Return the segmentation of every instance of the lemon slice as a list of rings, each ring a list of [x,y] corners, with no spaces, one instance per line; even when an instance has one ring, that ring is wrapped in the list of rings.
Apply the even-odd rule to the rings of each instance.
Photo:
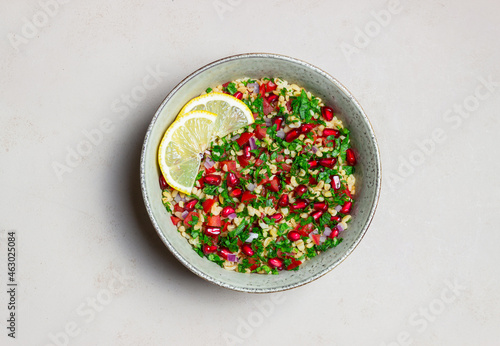
[[[246,104],[235,97],[228,94],[213,92],[195,98],[191,100],[183,107],[177,118],[181,118],[191,111],[196,110],[205,110],[218,115],[218,116],[214,125],[214,131],[213,135],[220,138],[245,126],[252,124],[254,121],[253,114]]]
[[[208,148],[211,140],[217,115],[206,111],[196,110],[187,113],[182,117],[175,120],[167,130],[164,135],[159,147],[158,156],[159,165],[162,173],[167,183],[175,189],[186,194],[190,194],[194,185],[204,151]]]

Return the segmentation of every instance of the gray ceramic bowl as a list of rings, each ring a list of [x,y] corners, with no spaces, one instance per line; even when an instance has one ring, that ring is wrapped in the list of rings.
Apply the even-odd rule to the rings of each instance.
[[[284,56],[272,54],[244,54],[221,59],[205,66],[191,74],[176,86],[167,96],[157,111],[147,131],[142,152],[140,171],[142,191],[146,207],[152,222],[162,241],[181,263],[197,275],[220,286],[239,291],[261,293],[282,291],[306,284],[328,273],[346,258],[358,244],[366,232],[373,217],[378,200],[381,182],[381,170],[379,153],[374,133],[368,119],[361,107],[348,90],[335,79],[323,71],[305,62]],[[357,153],[358,163],[356,170],[356,202],[353,209],[353,218],[347,230],[342,233],[343,242],[335,248],[323,253],[302,265],[299,271],[283,271],[276,275],[243,274],[226,270],[198,255],[187,241],[178,233],[161,201],[161,191],[159,185],[159,169],[157,163],[157,149],[164,133],[185,103],[200,94],[208,87],[212,87],[241,77],[259,78],[266,77],[281,77],[304,88],[322,99],[324,103],[333,107],[337,114],[351,131],[352,144]]]

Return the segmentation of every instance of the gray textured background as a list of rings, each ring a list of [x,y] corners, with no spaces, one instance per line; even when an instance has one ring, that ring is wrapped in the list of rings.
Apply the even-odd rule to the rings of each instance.
[[[138,1],[109,4],[93,0],[55,5],[52,0],[0,2],[0,228],[18,231],[18,337],[16,344],[6,337],[7,295],[0,292],[0,344],[5,345],[148,345],[152,344],[291,345],[496,345],[500,336],[500,287],[498,214],[499,202],[498,167],[500,86],[499,5],[492,1],[401,1],[399,5],[383,1],[196,1]],[[156,236],[143,207],[138,178],[139,154],[145,130],[158,105],[175,84],[195,69],[218,58],[245,52],[274,52],[305,60],[325,70],[344,84],[365,108],[378,137],[382,156],[384,179],[380,204],[372,226],[356,251],[332,273],[302,288],[276,295],[250,295],[225,290],[201,280],[177,262]],[[0,249],[0,288],[5,287],[6,247],[2,237]],[[94,144],[85,146],[86,132],[94,134]],[[69,153],[80,150],[86,154],[79,161]]]

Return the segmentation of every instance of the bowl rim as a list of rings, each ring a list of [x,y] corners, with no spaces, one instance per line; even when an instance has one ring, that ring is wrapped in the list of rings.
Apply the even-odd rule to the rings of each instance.
[[[165,245],[180,262],[192,272],[203,279],[222,287],[236,291],[250,293],[274,293],[288,290],[302,286],[314,281],[330,272],[346,259],[354,250],[359,244],[364,237],[372,221],[377,208],[380,196],[382,177],[382,171],[379,147],[372,125],[363,108],[346,87],[331,75],[319,68],[305,61],[280,54],[272,53],[242,53],[218,59],[199,68],[180,81],[166,96],[156,111],[147,129],[141,152],[140,167],[140,173],[141,189],[143,198],[147,212],[156,232]],[[363,119],[368,126],[369,134],[373,141],[376,156],[375,160],[377,167],[375,186],[376,185],[374,201],[369,213],[368,218],[359,235],[352,245],[347,249],[343,256],[329,266],[308,278],[300,282],[283,287],[271,288],[250,288],[242,286],[234,286],[221,281],[214,277],[209,275],[195,267],[179,253],[162,232],[151,207],[148,193],[146,187],[146,152],[154,125],[168,102],[187,82],[201,73],[213,67],[233,60],[246,59],[248,58],[269,58],[283,60],[304,66],[313,70],[326,78],[340,89],[354,104],[359,109]]]

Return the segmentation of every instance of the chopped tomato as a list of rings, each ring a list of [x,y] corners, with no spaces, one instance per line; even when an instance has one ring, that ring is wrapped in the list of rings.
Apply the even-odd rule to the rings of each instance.
[[[263,160],[259,159],[257,159],[255,163],[256,168],[257,167],[260,167],[264,162]]]
[[[198,180],[198,181],[200,184],[200,188],[203,189],[204,187],[204,179],[203,177]]]
[[[174,211],[177,212],[181,212],[181,214],[184,210],[184,208],[180,207],[178,203],[174,205]]]
[[[215,202],[215,200],[213,199],[208,199],[202,204],[203,208],[203,211],[208,214],[211,210],[212,207]]]
[[[263,111],[265,115],[267,115],[271,113],[271,112],[275,110],[275,109],[265,97],[263,100]]]
[[[222,85],[223,87],[224,88],[225,88],[232,82],[229,81],[227,82]]]
[[[216,215],[218,216],[208,216],[207,219],[207,225],[211,227],[221,227],[222,223],[221,222],[220,216]]]
[[[349,198],[353,199],[352,198],[352,196],[350,191],[348,187],[346,187],[346,188],[343,192],[349,196]]]
[[[275,90],[277,87],[277,86],[273,81],[269,81],[266,85],[265,87],[267,93],[268,92]]]
[[[292,166],[288,164],[284,163],[281,166],[282,171],[286,172],[290,172]]]
[[[180,218],[173,216],[171,216],[171,218],[173,225],[177,225],[181,220]]]
[[[266,135],[267,127],[261,124],[257,125],[255,130],[254,132],[255,134],[258,139],[263,139]]]
[[[253,264],[252,265],[249,269],[252,271],[259,267],[259,264],[255,258],[248,258],[248,260],[249,264]]]
[[[249,165],[249,160],[242,156],[238,156],[238,160],[239,164],[243,167],[245,167]]]
[[[312,234],[311,236],[313,241],[316,245],[320,245],[320,235],[318,234]]]
[[[246,132],[242,134],[241,135],[236,141],[240,147],[247,143],[250,138],[255,134],[252,133]]]
[[[295,231],[299,232],[301,236],[305,236],[305,237],[309,236],[309,232],[310,234],[313,230],[313,226],[312,224],[308,224],[304,226],[303,226],[299,224],[299,225],[296,226]]]
[[[294,259],[292,259],[292,263],[285,268],[288,270],[292,270],[297,267],[301,264],[302,264],[302,261]]]
[[[291,100],[290,100],[286,102],[286,107],[289,113],[293,112],[292,111],[292,107]]]
[[[248,203],[256,199],[257,197],[257,196],[248,191],[245,191],[242,196],[241,201],[244,203]]]
[[[266,87],[266,83],[262,83],[264,84],[260,85],[259,93],[262,97],[263,98],[265,99]]]
[[[277,162],[281,162],[285,160],[284,156],[280,154],[276,156],[276,160]]]
[[[193,217],[194,216],[199,217],[199,214],[195,212],[190,212],[186,217],[183,222],[185,227],[192,227],[191,223],[190,225],[189,223],[192,221]]]
[[[210,167],[212,168],[205,168],[205,172],[208,174],[214,173],[216,171],[215,166]]]
[[[226,165],[228,171],[235,172],[236,172],[237,168],[236,167],[236,162],[231,160],[226,160],[228,161],[222,161],[220,162],[220,166],[221,168],[225,166],[223,165]]]
[[[270,190],[274,192],[279,192],[281,186],[279,178],[276,175],[272,180],[271,178],[269,189]]]

